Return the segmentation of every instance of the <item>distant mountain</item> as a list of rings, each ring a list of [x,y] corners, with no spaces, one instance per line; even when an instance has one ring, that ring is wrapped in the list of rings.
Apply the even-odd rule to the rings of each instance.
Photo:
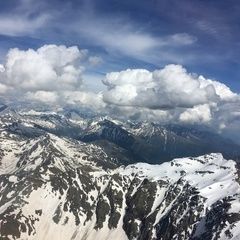
[[[143,122],[137,123],[121,123],[106,119],[90,123],[87,128],[84,129],[78,139],[84,142],[97,142],[101,140],[106,140],[115,144],[127,150],[132,153],[137,161],[142,161],[150,163],[159,163],[167,161],[177,157],[195,156],[215,152],[221,152],[225,158],[238,160],[240,153],[240,146],[236,144],[232,141],[224,138],[218,134],[209,131],[175,125],[163,125],[152,123],[147,123]]]
[[[119,149],[116,151],[123,151],[128,155],[129,159],[126,163],[135,162],[159,163],[172,160],[177,157],[197,156],[214,152],[221,152],[226,159],[238,160],[240,157],[240,146],[232,141],[224,138],[220,135],[208,130],[197,127],[189,127],[177,125],[164,125],[146,122],[124,122],[104,117],[100,117],[86,118],[86,116],[82,116],[76,111],[65,112],[61,114],[54,112],[37,112],[33,111],[23,112],[17,112],[13,110],[4,110],[0,115],[0,119],[10,131],[21,133],[27,137],[41,135],[47,133],[51,133],[61,137],[65,137],[87,143],[92,143],[103,148],[108,152],[112,149]]]

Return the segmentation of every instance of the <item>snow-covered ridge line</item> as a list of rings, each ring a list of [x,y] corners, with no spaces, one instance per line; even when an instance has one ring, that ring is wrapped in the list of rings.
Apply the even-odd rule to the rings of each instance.
[[[133,174],[137,175],[142,178],[148,178],[149,180],[156,181],[164,179],[172,183],[176,182],[180,179],[188,182],[192,186],[197,188],[200,192],[201,196],[207,198],[207,206],[211,206],[214,202],[220,200],[225,197],[226,193],[229,195],[240,194],[240,189],[239,184],[236,180],[238,176],[238,170],[236,167],[236,162],[232,160],[225,160],[221,153],[213,153],[211,154],[202,156],[194,158],[185,158],[175,159],[170,162],[166,162],[162,164],[158,165],[154,165],[143,163],[139,163],[125,167],[115,170],[117,172],[123,175],[129,175]]]

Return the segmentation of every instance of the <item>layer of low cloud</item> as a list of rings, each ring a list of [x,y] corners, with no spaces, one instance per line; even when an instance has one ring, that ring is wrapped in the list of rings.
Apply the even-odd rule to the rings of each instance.
[[[86,91],[64,91],[63,94],[62,99],[64,99],[65,104],[68,104],[76,106],[84,106],[96,112],[105,111],[106,111],[106,104],[103,102],[101,93],[97,93]]]
[[[212,118],[210,106],[208,104],[204,104],[202,105],[194,106],[193,108],[185,110],[185,111],[180,114],[179,119],[181,122],[192,123],[208,123]]]
[[[59,102],[59,98],[58,93],[49,91],[43,91],[39,90],[41,91],[31,92],[27,92],[25,96],[25,98],[31,101],[41,102],[47,104],[57,104]]]
[[[9,50],[4,64],[0,66],[0,94],[14,97],[18,95],[20,99],[25,99],[28,101],[39,102],[50,105],[64,104],[83,105],[93,109],[96,111],[105,106],[105,104],[101,99],[101,94],[91,92],[82,90],[83,86],[83,80],[82,82],[84,67],[85,63],[91,62],[93,65],[99,64],[101,60],[98,56],[88,56],[88,51],[84,49],[80,49],[75,46],[67,47],[63,45],[45,45],[37,49],[20,50],[16,48]]]

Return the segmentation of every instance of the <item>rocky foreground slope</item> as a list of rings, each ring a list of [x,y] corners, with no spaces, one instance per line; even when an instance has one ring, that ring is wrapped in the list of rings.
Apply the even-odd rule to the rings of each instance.
[[[53,135],[47,135],[39,139],[23,142],[1,142],[1,173],[0,180],[1,184],[0,213],[0,233],[1,239],[120,239],[240,239],[240,189],[238,176],[239,172],[234,161],[225,161],[221,154],[214,154],[193,158],[186,158],[178,159],[158,165],[152,165],[141,163],[105,170],[90,158],[91,154],[83,152],[80,145],[72,145],[65,139],[61,139]]]
[[[221,154],[209,154],[198,157],[180,158],[157,165],[152,165],[145,163],[134,163],[133,158],[125,149],[106,141],[96,142],[91,141],[85,142],[65,136],[60,136],[40,128],[40,120],[33,122],[16,121],[19,116],[7,115],[1,116],[0,133],[0,239],[68,240],[123,239],[200,239],[240,239],[240,191],[239,178],[240,174],[237,162],[230,160],[225,160]],[[42,119],[45,125],[47,121]],[[49,130],[51,126],[49,121]]]

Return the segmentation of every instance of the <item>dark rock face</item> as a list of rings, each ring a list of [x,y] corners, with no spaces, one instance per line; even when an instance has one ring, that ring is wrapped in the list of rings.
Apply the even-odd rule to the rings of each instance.
[[[229,224],[231,225],[240,221],[240,212],[238,213],[228,213],[228,212],[231,207],[231,202],[235,199],[232,197],[227,197],[220,200],[213,204],[211,209],[210,209],[206,212],[206,216],[202,219],[200,220],[205,222],[205,232],[203,232],[200,236],[196,237],[191,237],[196,240],[201,239],[220,239],[222,230]],[[225,233],[226,239],[230,239],[234,236],[231,232],[231,228],[226,230],[225,229]]]
[[[164,130],[154,125],[155,131],[150,130],[152,138],[146,137],[150,134],[140,130],[138,125],[131,132],[122,127],[108,121],[98,124],[92,129],[88,129],[89,135],[83,134],[85,143],[72,138],[64,137],[54,128],[49,132],[38,127],[30,127],[23,122],[12,127],[13,120],[5,117],[2,121],[2,127],[0,131],[0,239],[62,239],[83,240],[100,239],[161,240],[180,239],[190,239],[194,240],[205,239],[240,239],[240,200],[239,169],[235,162],[226,160],[219,154],[213,154],[195,158],[178,159],[158,165],[151,165],[144,163],[134,164],[139,153],[144,160],[148,153],[145,147],[152,144],[154,134],[159,135]],[[64,121],[56,116],[48,117],[44,116],[44,121]]]
[[[101,140],[105,140],[114,144],[130,152],[132,154],[134,161],[141,161],[151,163],[159,163],[171,160],[176,157],[197,156],[214,152],[220,152],[228,159],[238,159],[240,155],[240,147],[228,139],[224,139],[220,135],[204,130],[198,130],[198,129],[172,125],[167,125],[163,126],[158,124],[150,123],[123,124],[119,125],[108,120],[98,121],[94,129],[82,131],[78,139],[85,142],[95,142]]]

